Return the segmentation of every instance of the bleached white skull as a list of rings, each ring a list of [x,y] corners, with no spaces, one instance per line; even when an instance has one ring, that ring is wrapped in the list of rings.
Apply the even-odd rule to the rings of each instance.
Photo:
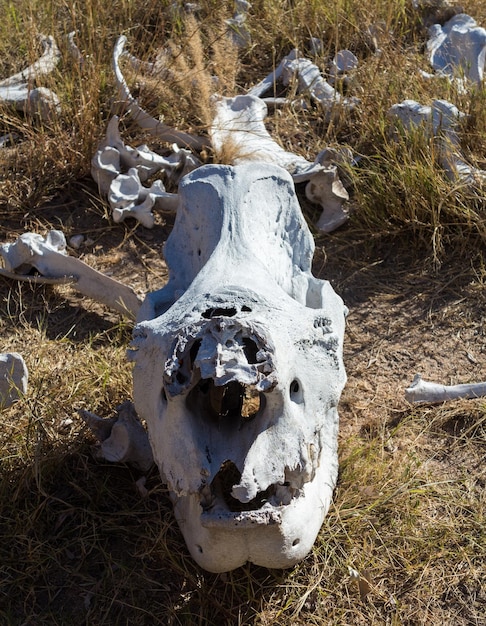
[[[146,420],[154,458],[171,494],[177,519],[191,554],[202,567],[213,572],[229,571],[249,561],[267,567],[283,568],[291,566],[309,553],[329,507],[337,476],[338,401],[346,378],[341,356],[346,309],[327,281],[316,279],[310,271],[315,244],[300,210],[291,176],[281,167],[263,163],[250,163],[233,167],[218,165],[203,166],[182,179],[176,222],[164,250],[171,276],[165,288],[148,296],[141,309],[132,344],[134,403],[140,417]]]

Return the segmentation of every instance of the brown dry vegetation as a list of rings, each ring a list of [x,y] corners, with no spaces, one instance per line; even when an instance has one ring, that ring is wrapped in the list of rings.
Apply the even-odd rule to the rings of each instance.
[[[78,297],[70,288],[16,284],[0,278],[0,350],[21,352],[30,370],[29,394],[0,416],[0,623],[12,625],[67,624],[261,625],[358,624],[485,626],[486,620],[485,450],[486,440],[485,400],[478,399],[435,406],[410,406],[402,394],[416,373],[445,384],[486,380],[485,238],[483,197],[448,181],[435,163],[433,151],[422,136],[390,140],[385,113],[390,105],[410,97],[428,105],[436,97],[449,99],[470,115],[463,132],[464,150],[471,162],[483,167],[486,141],[486,93],[482,87],[467,99],[446,83],[419,81],[416,68],[428,69],[422,50],[427,36],[421,17],[406,0],[338,0],[334,2],[254,0],[250,18],[253,46],[238,54],[227,45],[221,20],[232,12],[232,4],[203,0],[198,24],[170,17],[169,2],[158,0],[0,1],[0,77],[5,77],[32,62],[39,54],[37,34],[55,35],[62,52],[61,65],[44,83],[60,95],[63,111],[52,123],[41,124],[0,108],[0,133],[17,132],[22,141],[0,153],[0,240],[9,242],[26,229],[43,233],[53,227],[90,238],[78,254],[89,264],[133,286],[141,294],[163,285],[167,275],[161,251],[172,221],[159,215],[152,231],[132,223],[113,225],[89,175],[89,162],[114,105],[115,90],[110,65],[113,43],[120,32],[127,35],[131,51],[141,58],[154,61],[158,50],[169,42],[180,78],[162,83],[131,75],[130,82],[145,107],[179,129],[204,133],[209,118],[208,85],[193,78],[218,74],[222,94],[240,93],[266,75],[293,46],[304,47],[310,35],[322,37],[326,50],[315,60],[324,70],[328,56],[347,46],[359,57],[360,65],[347,90],[362,101],[356,112],[326,121],[316,108],[298,114],[287,108],[268,119],[268,127],[283,146],[312,159],[325,145],[346,144],[362,159],[350,176],[352,214],[348,225],[328,236],[316,233],[315,275],[329,279],[350,308],[344,355],[349,380],[341,401],[340,474],[334,501],[311,555],[289,571],[273,571],[250,565],[224,575],[206,574],[190,559],[173,517],[167,494],[155,470],[147,478],[145,498],[136,488],[139,472],[94,460],[92,439],[76,413],[82,407],[106,416],[131,395],[130,365],[125,360],[131,325],[97,304]],[[65,35],[73,29],[87,62],[78,68],[67,51]],[[123,131],[127,141],[165,149],[127,124]],[[464,2],[466,11],[486,26],[486,1]],[[366,27],[382,23],[381,56],[375,56]],[[316,219],[316,209],[302,198],[303,211],[311,224]],[[360,581],[351,578],[349,568],[359,571]]]

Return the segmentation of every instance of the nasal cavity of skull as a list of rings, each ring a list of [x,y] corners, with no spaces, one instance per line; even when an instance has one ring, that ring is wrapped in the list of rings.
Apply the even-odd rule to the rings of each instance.
[[[264,397],[253,387],[245,385],[236,381],[232,381],[223,386],[215,386],[213,379],[201,379],[191,392],[188,400],[199,408],[199,412],[204,418],[220,426],[239,426],[252,420],[264,406]]]
[[[259,492],[255,498],[248,502],[242,503],[231,495],[232,490],[234,486],[238,485],[241,480],[241,474],[235,464],[231,460],[226,460],[223,464],[211,483],[211,490],[215,497],[223,500],[230,512],[253,511],[260,509],[263,505],[274,493],[275,489],[274,485],[269,486],[266,490]]]
[[[206,319],[210,319],[214,317],[231,317],[235,316],[237,312],[236,308],[232,307],[225,308],[223,307],[219,307],[217,308],[212,308],[207,310],[202,313],[202,317]]]

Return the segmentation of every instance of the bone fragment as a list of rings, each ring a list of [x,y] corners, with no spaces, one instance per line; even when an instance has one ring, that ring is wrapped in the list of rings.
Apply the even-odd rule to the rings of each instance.
[[[475,20],[471,17],[463,13],[454,16],[443,26],[435,24],[429,28],[430,38],[427,43],[427,52],[429,61],[435,71],[451,79],[460,81],[464,79],[476,85],[481,85],[483,78],[486,49],[486,30],[478,26]]]
[[[107,196],[115,223],[122,221],[128,216],[133,217],[148,228],[152,228],[154,224],[153,208],[165,211],[174,211],[177,204],[177,195],[166,192],[162,181],[156,179],[149,189],[141,184],[160,170],[173,183],[177,183],[180,178],[200,165],[200,161],[187,150],[173,145],[173,153],[167,157],[162,157],[144,145],[133,148],[124,143],[118,129],[119,117],[113,116],[108,125],[105,139],[100,144],[91,162],[91,173],[99,188],[101,194]]]
[[[27,393],[28,376],[28,371],[24,360],[20,354],[16,353],[2,353],[0,356],[0,409],[4,409],[9,407],[15,402]]]
[[[144,472],[148,471],[153,464],[153,457],[147,433],[141,423],[131,402],[127,401],[116,408],[117,415],[112,418],[102,418],[86,410],[80,410],[79,413],[101,444],[97,453],[97,457],[111,462],[120,462],[129,464]]]
[[[115,45],[113,57],[113,68],[121,102],[126,106],[127,112],[138,125],[143,129],[166,141],[177,144],[178,146],[196,149],[200,149],[208,144],[204,138],[188,134],[174,129],[154,118],[141,108],[137,101],[131,94],[119,64],[121,56],[124,54],[124,48],[127,40],[125,36],[120,36]]]
[[[60,53],[52,36],[41,38],[44,51],[41,57],[33,64],[20,72],[0,81],[0,101],[28,115],[38,115],[43,120],[48,120],[60,110],[60,100],[54,92],[44,87],[34,87],[33,84],[36,79],[53,71],[60,58]]]
[[[466,163],[460,151],[460,141],[458,133],[458,127],[461,120],[465,115],[452,104],[443,100],[434,100],[431,106],[425,106],[413,100],[406,100],[401,103],[392,106],[388,113],[390,118],[396,118],[400,120],[404,127],[409,130],[415,127],[422,127],[427,137],[434,141],[438,149],[438,159],[446,174],[451,180],[458,181],[468,186],[475,187],[481,187],[486,181],[486,171],[474,167]]]
[[[331,63],[329,74],[329,81],[332,85],[339,80],[347,81],[348,73],[357,68],[358,66],[358,58],[349,50],[344,49],[337,53]]]
[[[19,279],[25,278],[34,268],[45,278],[51,280],[58,279],[62,280],[68,277],[74,281],[73,287],[83,294],[108,306],[129,317],[136,317],[141,301],[132,289],[86,265],[83,261],[67,255],[65,237],[61,231],[51,230],[45,238],[38,234],[32,233],[24,233],[15,242],[0,245],[0,255],[3,259],[6,271],[18,275]]]
[[[467,384],[461,384],[449,386],[423,380],[419,374],[416,374],[411,385],[405,391],[405,397],[407,401],[414,403],[422,402],[431,403],[439,403],[456,399],[472,399],[486,396],[486,382]]]

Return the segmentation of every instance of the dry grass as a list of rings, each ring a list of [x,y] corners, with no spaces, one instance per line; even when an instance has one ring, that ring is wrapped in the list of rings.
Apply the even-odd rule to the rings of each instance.
[[[205,573],[190,559],[173,517],[170,502],[155,470],[146,477],[146,496],[137,489],[138,471],[95,460],[91,439],[76,411],[82,407],[106,416],[131,395],[131,372],[124,356],[132,328],[97,304],[79,298],[67,287],[16,285],[0,279],[1,350],[22,352],[30,372],[28,395],[1,415],[0,449],[0,623],[12,625],[262,625],[359,624],[482,626],[486,625],[485,494],[486,405],[481,399],[436,407],[410,407],[402,397],[416,370],[431,379],[454,383],[486,379],[486,338],[483,198],[446,180],[427,141],[419,132],[391,140],[385,114],[390,105],[410,97],[428,105],[434,98],[450,98],[470,115],[464,128],[463,149],[470,162],[483,168],[486,123],[483,88],[467,100],[445,84],[417,80],[416,67],[428,68],[422,53],[426,32],[407,1],[254,1],[250,20],[253,42],[250,50],[239,54],[223,35],[222,22],[232,11],[232,4],[205,0],[197,22],[172,15],[167,0],[16,1],[0,0],[0,77],[5,77],[37,59],[40,33],[54,35],[62,52],[61,65],[44,83],[60,95],[63,113],[45,125],[0,108],[0,133],[18,132],[22,142],[0,153],[0,237],[3,242],[26,230],[62,229],[67,236],[83,232],[93,242],[78,253],[94,267],[108,272],[143,293],[160,287],[167,278],[161,251],[172,221],[159,216],[152,232],[132,224],[113,226],[89,176],[89,162],[116,101],[110,62],[113,43],[121,32],[128,36],[130,52],[153,62],[163,46],[169,45],[169,77],[157,80],[127,72],[131,86],[144,107],[180,129],[205,133],[210,117],[209,75],[218,75],[218,92],[231,96],[262,79],[293,46],[304,49],[310,35],[322,37],[325,46],[317,61],[323,68],[336,49],[349,47],[361,63],[347,90],[362,100],[355,112],[326,120],[316,108],[298,114],[289,107],[268,118],[268,128],[282,145],[311,159],[328,144],[347,144],[362,160],[349,174],[353,212],[349,225],[327,237],[316,233],[315,274],[330,279],[350,308],[345,353],[349,381],[341,402],[340,475],[334,503],[310,556],[289,571],[274,571],[249,565],[222,576]],[[80,68],[69,54],[65,37],[72,29],[87,63]],[[382,22],[381,56],[376,56],[366,27]],[[464,6],[479,22],[486,25],[486,3],[481,0]],[[124,131],[134,146],[144,140],[129,123]],[[313,222],[316,210],[303,200],[304,213]]]

